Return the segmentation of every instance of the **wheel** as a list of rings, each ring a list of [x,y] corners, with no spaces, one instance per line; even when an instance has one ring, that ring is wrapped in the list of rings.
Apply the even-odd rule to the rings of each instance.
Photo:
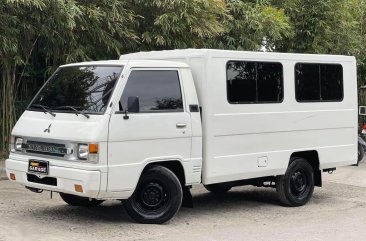
[[[285,205],[290,206],[301,206],[307,203],[311,197],[313,193],[314,189],[314,171],[311,165],[303,158],[296,157],[291,160],[290,164],[287,169],[285,175],[279,176],[276,177],[276,189],[279,196],[280,201]]]
[[[214,194],[223,194],[227,192],[232,188],[231,186],[220,183],[216,184],[212,184],[203,186],[209,191]]]
[[[91,207],[95,207],[101,204],[104,200],[99,200],[91,198],[77,196],[75,195],[63,193],[59,193],[61,198],[68,204],[72,206],[78,206]]]
[[[129,216],[138,222],[150,224],[161,224],[173,218],[179,209],[182,203],[183,193],[179,180],[173,172],[166,168],[161,166],[154,166],[143,172],[136,189],[132,196],[128,199],[122,201],[123,204]]]
[[[364,150],[362,145],[360,144],[358,144],[358,160],[357,164],[363,159],[364,155]]]

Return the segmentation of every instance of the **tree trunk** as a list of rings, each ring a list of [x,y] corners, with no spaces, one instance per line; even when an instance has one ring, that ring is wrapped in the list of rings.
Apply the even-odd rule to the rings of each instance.
[[[12,129],[15,123],[15,119],[14,96],[14,91],[16,84],[15,80],[16,76],[16,67],[14,63],[8,66],[4,66],[1,78],[2,78],[1,89],[1,99],[0,103],[1,117],[0,125],[1,129],[0,142],[0,152],[6,154],[8,150],[9,141],[9,137]]]

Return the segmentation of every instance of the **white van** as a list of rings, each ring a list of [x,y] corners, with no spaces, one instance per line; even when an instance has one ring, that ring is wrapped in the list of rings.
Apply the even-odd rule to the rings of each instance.
[[[195,184],[202,184],[210,191],[216,194],[227,192],[231,187],[241,185],[269,186],[276,188],[281,202],[289,206],[303,206],[311,197],[315,186],[322,186],[321,171],[334,171],[337,166],[349,165],[357,163],[357,97],[356,62],[354,57],[343,56],[251,52],[199,49],[177,50],[135,53],[121,56],[120,60],[78,63],[61,66],[42,87],[18,121],[12,132],[11,154],[5,163],[8,177],[33,191],[40,192],[44,190],[58,192],[67,204],[82,206],[95,206],[109,199],[121,199],[130,217],[142,223],[162,223],[172,218],[184,202],[189,206],[190,196],[189,188]]]

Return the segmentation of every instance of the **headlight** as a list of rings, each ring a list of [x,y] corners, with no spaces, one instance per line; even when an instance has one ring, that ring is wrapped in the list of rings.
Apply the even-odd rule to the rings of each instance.
[[[79,144],[78,147],[78,158],[83,160],[87,160],[89,153],[89,146],[85,144]]]
[[[23,138],[17,137],[16,136],[14,144],[14,148],[16,151],[20,151],[22,150]]]
[[[97,163],[98,161],[99,145],[97,144],[79,144],[78,147],[78,158],[82,160],[87,160],[91,162]]]

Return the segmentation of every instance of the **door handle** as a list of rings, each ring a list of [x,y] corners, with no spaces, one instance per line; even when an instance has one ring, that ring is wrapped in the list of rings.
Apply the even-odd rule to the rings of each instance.
[[[177,123],[176,126],[176,128],[186,128],[187,124],[183,123]]]

